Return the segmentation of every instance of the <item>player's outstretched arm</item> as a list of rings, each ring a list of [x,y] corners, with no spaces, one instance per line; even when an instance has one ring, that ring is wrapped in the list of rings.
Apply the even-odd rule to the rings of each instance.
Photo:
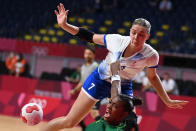
[[[116,96],[121,93],[121,85],[119,73],[120,69],[120,61],[119,60],[115,61],[117,62],[111,63],[110,67],[112,75],[111,80],[112,85],[111,88],[111,98],[115,97]]]
[[[39,130],[42,131],[58,131],[64,128],[65,123],[64,122],[65,117],[60,117],[55,119],[54,119],[47,123],[47,125],[46,125],[41,129]]]
[[[55,13],[57,17],[57,21],[60,27],[69,33],[73,35],[75,35],[82,39],[83,39],[89,42],[93,42],[100,45],[104,45],[104,35],[102,34],[96,34],[87,30],[80,28],[76,26],[72,25],[67,22],[68,15],[68,11],[70,10],[65,10],[64,6],[61,2],[60,5],[57,6],[58,10],[59,11],[55,10]]]
[[[169,107],[172,108],[177,108],[182,109],[184,105],[185,105],[189,102],[188,101],[178,100],[172,100],[170,99],[162,85],[161,81],[159,77],[156,72],[156,69],[154,68],[147,68],[147,76],[153,87],[156,91],[157,93],[165,104]]]

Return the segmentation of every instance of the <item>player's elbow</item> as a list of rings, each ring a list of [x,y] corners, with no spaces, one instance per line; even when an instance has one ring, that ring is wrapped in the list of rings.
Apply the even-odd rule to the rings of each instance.
[[[68,120],[65,116],[65,118],[62,122],[62,127],[61,125],[62,129],[67,128],[71,128],[75,127],[78,123],[76,121],[70,120]]]
[[[76,126],[78,124],[71,123],[73,122],[69,122],[65,124],[67,125],[63,127],[63,129],[66,128],[72,128]]]

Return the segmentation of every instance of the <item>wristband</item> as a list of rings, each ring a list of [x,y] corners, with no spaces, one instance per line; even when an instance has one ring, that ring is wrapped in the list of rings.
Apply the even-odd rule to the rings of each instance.
[[[111,76],[111,82],[116,81],[116,80],[120,81],[120,76],[118,75],[115,75]]]
[[[88,42],[94,43],[93,42],[93,37],[94,33],[90,31],[83,28],[79,28],[79,32],[74,36],[80,37],[79,38]]]

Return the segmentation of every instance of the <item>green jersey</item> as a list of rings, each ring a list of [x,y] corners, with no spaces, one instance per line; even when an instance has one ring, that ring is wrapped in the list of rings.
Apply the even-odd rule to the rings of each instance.
[[[99,120],[94,122],[87,126],[88,127],[84,130],[87,131],[124,131],[124,129],[126,125],[125,123],[121,123],[117,126],[115,126],[109,125],[105,120],[104,122],[104,117],[103,117]]]

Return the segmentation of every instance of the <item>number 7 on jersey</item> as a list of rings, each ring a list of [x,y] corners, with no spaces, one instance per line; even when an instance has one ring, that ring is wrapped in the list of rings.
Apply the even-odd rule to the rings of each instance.
[[[88,89],[89,90],[95,86],[94,82],[93,84],[92,82],[91,85]]]

